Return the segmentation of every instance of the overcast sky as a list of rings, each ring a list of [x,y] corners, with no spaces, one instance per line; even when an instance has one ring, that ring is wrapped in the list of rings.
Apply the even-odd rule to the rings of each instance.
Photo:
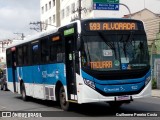
[[[0,0],[0,40],[10,38],[17,38],[18,36],[12,33],[22,33],[23,31],[24,35],[26,35],[33,34],[34,30],[30,30],[30,27],[32,27],[28,24],[31,22],[40,21],[40,0]]]
[[[22,33],[22,32],[26,35],[24,36],[30,35],[35,33],[35,31],[34,30],[30,30],[30,27],[29,23],[32,22],[40,21],[40,0],[0,0],[0,41],[4,39],[6,39],[11,38],[9,39],[17,38],[17,35],[13,34],[14,33]],[[145,7],[154,12],[160,14],[160,0],[120,0],[120,2],[126,4],[130,9],[132,13],[136,12],[143,9]],[[123,10],[119,11],[122,14],[128,14],[128,13],[127,9],[124,8]]]

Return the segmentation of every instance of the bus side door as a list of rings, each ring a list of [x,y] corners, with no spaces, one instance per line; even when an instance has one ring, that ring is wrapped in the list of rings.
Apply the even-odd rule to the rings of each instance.
[[[76,36],[73,32],[73,34],[66,35],[64,36],[65,38],[65,58],[66,70],[67,90],[68,96],[68,100],[75,100],[76,102],[77,98],[77,94],[76,81],[76,69],[77,71],[75,58],[76,48]]]
[[[11,48],[11,52],[10,50],[11,54],[10,58],[7,59],[11,59],[11,75],[10,76],[12,80],[13,84],[13,89],[10,90],[13,92],[17,92],[16,85],[16,76],[17,78],[16,69],[16,49],[15,47]]]

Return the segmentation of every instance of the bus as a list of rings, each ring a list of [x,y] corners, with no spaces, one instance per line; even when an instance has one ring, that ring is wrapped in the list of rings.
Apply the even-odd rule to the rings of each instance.
[[[97,18],[95,19],[90,19],[78,20],[50,31],[40,33],[17,44],[11,46],[6,49],[7,65],[7,81],[8,89],[16,93],[21,94],[23,100],[27,100],[28,96],[35,98],[46,100],[59,101],[60,105],[63,110],[69,110],[74,103],[81,104],[95,102],[105,102],[114,107],[119,107],[124,103],[129,103],[135,99],[147,97],[151,96],[151,72],[149,62],[149,57],[147,39],[143,23],[142,21],[132,19],[106,18]]]

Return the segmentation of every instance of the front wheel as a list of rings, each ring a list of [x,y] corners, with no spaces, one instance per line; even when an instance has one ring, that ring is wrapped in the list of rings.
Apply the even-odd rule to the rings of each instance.
[[[61,87],[59,92],[59,96],[60,104],[61,108],[66,111],[70,110],[70,104],[67,100],[66,102],[66,96],[64,87]]]

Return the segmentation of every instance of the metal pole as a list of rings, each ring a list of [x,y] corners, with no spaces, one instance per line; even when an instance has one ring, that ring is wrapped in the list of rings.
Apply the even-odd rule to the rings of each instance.
[[[22,40],[24,40],[24,36],[25,37],[23,33],[22,32],[22,37],[21,35]]]
[[[125,6],[128,10],[130,15],[130,20],[131,18],[131,12],[128,6],[122,3],[119,3],[119,5],[121,5]]]
[[[79,0],[79,5],[78,12],[79,20],[81,20],[81,0]]]

